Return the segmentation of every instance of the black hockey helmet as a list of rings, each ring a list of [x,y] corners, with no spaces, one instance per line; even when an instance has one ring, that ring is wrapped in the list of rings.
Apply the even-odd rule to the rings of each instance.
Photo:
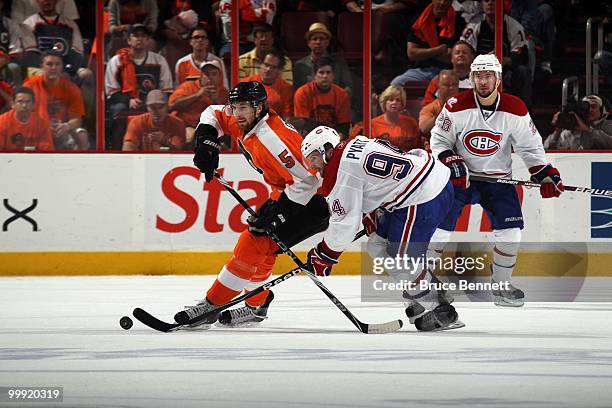
[[[239,82],[229,93],[229,103],[231,104],[239,102],[251,102],[255,108],[260,103],[267,101],[267,93],[264,87],[260,82],[254,81],[247,82]]]

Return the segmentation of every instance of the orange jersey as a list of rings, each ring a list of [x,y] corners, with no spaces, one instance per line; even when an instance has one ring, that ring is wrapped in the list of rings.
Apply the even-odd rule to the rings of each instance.
[[[285,119],[293,115],[293,86],[284,80],[279,75],[275,82],[271,85],[264,84],[260,74],[247,77],[241,80],[240,82],[257,81],[263,84],[265,89],[266,89],[269,106],[272,108]]]
[[[178,86],[186,81],[199,79],[201,75],[201,70],[194,63],[192,54],[188,54],[177,61],[175,67],[175,85]],[[209,53],[205,61],[217,61],[221,67],[221,74],[223,83],[226,89],[229,86],[225,69],[224,61],[220,58],[214,55]]]
[[[187,126],[196,127],[199,121],[200,115],[205,108],[214,103],[208,96],[204,95],[197,100],[191,103],[187,108],[176,110],[173,114],[183,120]],[[199,79],[194,81],[187,81],[179,85],[169,98],[169,103],[172,104],[178,99],[195,94],[202,86]],[[228,98],[228,92],[225,88],[221,88],[219,94],[220,102],[227,102]]]
[[[294,100],[294,114],[296,117],[309,118],[313,119],[319,123],[333,127],[339,124],[350,123],[351,118],[350,99],[347,92],[337,85],[332,84],[330,89],[326,92],[319,91],[314,80],[300,87],[295,93]]]
[[[412,149],[421,147],[421,139],[417,122],[415,119],[408,115],[401,113],[397,124],[390,124],[386,122],[384,114],[372,119],[372,138],[378,138],[385,139],[401,149],[407,151]]]
[[[200,123],[211,125],[217,129],[219,137],[228,133],[239,145],[250,164],[263,175],[265,182],[273,188],[273,197],[277,198],[281,190],[284,190],[288,198],[293,201],[304,205],[313,197],[319,186],[319,179],[308,171],[304,163],[300,148],[301,148],[302,137],[294,128],[286,124],[279,115],[272,111],[267,114],[250,130],[245,135],[239,127],[234,117],[226,114],[222,105],[210,105],[202,114]]]
[[[38,116],[36,112],[32,113],[27,123],[20,122],[16,117],[14,109],[13,109],[1,115],[0,116],[0,150],[23,150],[27,147],[34,147],[36,151],[50,151],[54,149],[49,121]]]
[[[162,145],[168,147],[171,145],[180,149],[184,144],[186,140],[185,131],[185,123],[180,119],[173,116],[169,115],[163,125],[159,127],[154,126],[150,113],[145,113],[135,117],[130,121],[124,138],[124,142],[129,141],[135,144],[137,150],[150,151],[161,150]],[[149,141],[148,133],[160,131],[165,135],[161,143],[156,143]]]
[[[42,76],[34,76],[27,79],[22,85],[32,88],[35,94],[35,98],[36,110],[41,117],[64,122],[72,118],[82,118],[85,114],[85,109],[80,89],[72,82],[68,78],[61,77],[58,84],[56,86],[49,88],[44,84]]]

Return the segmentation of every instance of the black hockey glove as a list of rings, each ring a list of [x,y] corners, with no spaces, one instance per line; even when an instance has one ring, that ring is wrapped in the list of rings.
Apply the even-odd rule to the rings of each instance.
[[[284,192],[283,192],[277,201],[270,199],[262,205],[258,213],[257,217],[250,217],[246,220],[249,224],[249,231],[253,234],[259,236],[266,235],[273,231],[281,225],[286,222],[303,206],[290,200]]]
[[[209,182],[212,180],[214,172],[217,168],[219,164],[219,151],[218,132],[213,126],[200,123],[195,130],[195,146],[193,163],[205,176],[206,181]]]

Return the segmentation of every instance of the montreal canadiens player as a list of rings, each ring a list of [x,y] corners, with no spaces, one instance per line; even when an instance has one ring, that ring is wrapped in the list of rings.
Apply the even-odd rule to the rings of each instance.
[[[510,178],[512,169],[511,153],[513,149],[522,159],[531,174],[531,181],[541,183],[540,193],[543,198],[558,197],[564,190],[559,171],[546,161],[541,137],[531,119],[525,104],[519,98],[498,90],[502,75],[502,66],[493,54],[478,55],[471,65],[470,77],[474,89],[462,92],[449,99],[440,113],[432,130],[430,143],[433,154],[443,163],[451,169],[451,179],[455,189],[454,205],[434,235],[428,256],[433,257],[442,253],[444,244],[448,242],[463,207],[470,204],[480,203],[491,222],[495,244],[493,252],[492,281],[503,284],[506,290],[493,290],[494,303],[499,306],[523,306],[524,292],[509,283],[516,260],[524,224],[517,192],[514,186],[499,183],[469,182],[469,173],[501,178]]]
[[[424,150],[416,149],[406,153],[394,147],[385,140],[371,139],[361,136],[341,143],[337,131],[325,126],[319,126],[308,134],[302,142],[301,149],[307,165],[323,177],[322,191],[326,197],[331,214],[328,227],[321,242],[308,252],[308,266],[319,276],[328,276],[343,251],[351,242],[363,223],[375,228],[368,241],[368,251],[373,258],[392,257],[407,255],[406,259],[424,258],[430,239],[436,228],[450,209],[453,202],[453,187],[449,180],[450,171],[445,166]],[[428,283],[438,281],[423,264],[415,262],[409,268],[397,267],[386,270],[394,279],[404,282],[414,282],[414,287],[403,294],[412,300],[405,311],[407,315],[418,330],[429,331],[462,327],[454,307]],[[362,219],[363,214],[371,214],[380,208],[383,213],[376,224],[374,215]],[[427,282],[425,290],[421,289],[421,281]]]

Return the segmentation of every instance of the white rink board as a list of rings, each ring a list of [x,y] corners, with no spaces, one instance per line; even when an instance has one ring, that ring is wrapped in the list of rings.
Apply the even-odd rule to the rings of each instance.
[[[39,231],[33,232],[30,224],[22,219],[14,220],[5,232],[0,232],[0,252],[94,251],[231,251],[246,217],[232,196],[223,190],[215,192],[205,191],[204,179],[191,163],[192,156],[187,154],[128,155],[124,154],[2,154],[0,158],[0,199],[6,199],[15,210],[24,210],[37,198],[38,204],[28,215],[36,221]],[[607,239],[590,239],[590,196],[582,193],[565,193],[561,199],[541,200],[536,189],[524,189],[523,206],[526,226],[522,241],[539,242],[593,242]],[[565,183],[578,186],[591,186],[590,162],[612,162],[612,153],[562,154],[548,154],[549,159],[560,171]],[[220,162],[226,178],[248,199],[265,192],[266,187],[260,175],[253,170],[240,154],[222,155]],[[473,206],[468,231],[454,234],[453,240],[460,241],[490,239],[489,235],[480,231],[481,207]],[[515,179],[528,179],[528,174],[520,158],[514,157]],[[4,222],[14,214],[0,204],[0,221]],[[318,241],[312,238],[296,248],[305,251]],[[163,227],[163,220],[171,227]]]

